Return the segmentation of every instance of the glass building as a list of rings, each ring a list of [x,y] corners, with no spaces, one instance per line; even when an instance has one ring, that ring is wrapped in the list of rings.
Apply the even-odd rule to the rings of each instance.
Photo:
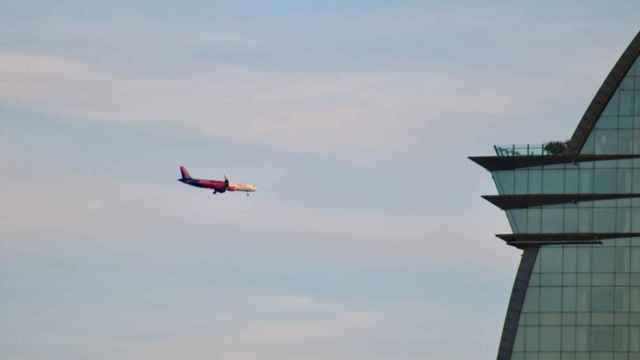
[[[640,360],[640,59],[640,33],[638,33],[607,77],[583,116],[569,142],[533,146],[494,146],[496,156],[470,157],[473,161],[490,171],[499,195],[488,195],[483,197],[506,212],[512,230],[512,234],[497,234],[507,244],[523,250],[508,307],[497,358],[501,360]]]

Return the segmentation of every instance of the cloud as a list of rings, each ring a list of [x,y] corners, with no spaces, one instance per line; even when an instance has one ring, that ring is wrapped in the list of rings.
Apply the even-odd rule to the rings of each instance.
[[[167,246],[174,247],[176,236],[182,238],[180,246],[185,249],[199,247],[215,229],[217,246],[232,247],[247,254],[276,254],[327,261],[367,263],[371,261],[392,264],[398,259],[448,265],[463,264],[494,269],[514,262],[514,250],[503,246],[491,233],[508,232],[502,215],[495,211],[464,210],[469,214],[431,209],[416,212],[375,209],[346,212],[282,204],[270,194],[257,194],[249,200],[225,197],[212,201],[209,195],[194,191],[177,192],[166,186],[141,182],[124,182],[111,178],[87,176],[66,176],[62,174],[45,183],[13,182],[0,195],[9,206],[0,206],[0,222],[8,248],[20,249],[25,245],[19,242],[12,245],[10,239],[29,238],[39,243],[44,252],[65,239],[91,239],[110,240],[112,249],[133,249],[157,251]],[[493,246],[482,246],[483,241]],[[478,249],[468,253],[469,248]]]
[[[181,133],[205,135],[243,143],[265,143],[304,152],[339,154],[346,150],[371,151],[391,143],[419,144],[424,130],[441,122],[440,115],[458,118],[464,114],[491,114],[511,106],[505,94],[479,93],[458,90],[448,75],[429,75],[418,78],[413,74],[349,74],[334,76],[314,74],[284,74],[249,71],[216,65],[204,68],[197,74],[181,78],[155,77],[140,77],[130,73],[116,73],[78,60],[55,56],[0,52],[0,60],[7,75],[0,84],[0,101],[61,116],[76,121],[99,121],[125,125],[172,128]]]
[[[354,166],[352,179],[376,182],[363,174],[400,174],[369,196],[395,196],[399,185],[404,191],[400,206],[388,206],[391,200],[350,207],[342,198],[328,206],[293,200],[277,192],[260,192],[248,201],[229,196],[212,199],[207,193],[164,185],[165,180],[97,175],[84,171],[92,155],[73,157],[88,144],[67,147],[59,159],[55,140],[42,147],[48,154],[37,154],[26,131],[19,147],[11,146],[10,132],[0,140],[0,172],[6,176],[0,194],[0,257],[9,270],[9,316],[4,328],[6,351],[29,358],[58,353],[60,358],[138,358],[214,357],[232,360],[257,359],[389,359],[493,357],[518,253],[491,235],[509,231],[503,213],[468,194],[479,187],[476,168],[464,159],[474,146],[498,139],[546,140],[551,131],[571,129],[617,54],[608,34],[567,46],[567,39],[591,38],[578,23],[561,16],[549,23],[511,9],[494,16],[495,8],[476,13],[462,6],[454,11],[402,13],[359,13],[210,19],[188,26],[179,19],[156,21],[145,18],[87,25],[68,19],[28,25],[24,32],[18,24],[0,54],[0,104],[16,107],[70,124],[94,122],[113,130],[151,132],[160,129],[179,138],[221,139],[241,146],[258,143],[289,150],[270,155],[268,162],[281,162],[283,153],[324,154],[336,159],[374,158],[369,172]],[[463,298],[475,278],[505,289],[472,304]],[[309,171],[318,157],[302,156],[289,173]],[[95,167],[123,159],[98,152]],[[317,192],[328,199],[350,192],[327,187]],[[193,146],[210,163],[210,144]],[[102,143],[102,133],[84,133]],[[341,296],[339,287],[350,287],[349,296]],[[390,153],[388,162],[377,162],[381,154]],[[163,155],[136,158],[152,162]],[[357,181],[345,181],[341,186],[358,186]],[[405,193],[425,191],[414,198]]]
[[[295,359],[351,359],[355,358],[384,359],[391,357],[401,359],[434,358],[445,352],[456,358],[469,357],[472,348],[484,342],[495,344],[495,340],[472,334],[472,328],[466,331],[460,322],[476,320],[483,317],[464,312],[451,318],[451,309],[445,305],[411,300],[374,305],[336,303],[330,300],[318,298],[282,297],[271,298],[260,296],[253,299],[271,310],[283,309],[277,321],[260,321],[259,317],[248,321],[250,326],[239,326],[240,330],[231,329],[224,335],[209,336],[205,334],[194,336],[182,334],[174,337],[162,339],[142,348],[134,357],[168,359],[180,354],[188,354],[196,357],[209,354],[222,359],[237,360],[262,358]],[[447,338],[446,334],[455,329],[466,339],[468,346],[456,349],[450,348],[455,340]],[[481,351],[491,354],[494,350],[490,347],[480,346]],[[246,319],[235,319],[242,324]],[[293,301],[291,308],[285,302]]]
[[[32,357],[45,351],[52,357],[106,359],[116,357],[128,359],[174,359],[178,357],[211,357],[228,360],[263,359],[351,359],[355,358],[386,359],[390,357],[401,359],[434,358],[445,352],[456,358],[469,357],[470,353],[493,353],[497,339],[474,328],[473,323],[502,320],[487,315],[487,311],[477,311],[460,307],[454,312],[449,304],[413,299],[390,301],[337,299],[249,288],[185,288],[157,287],[153,289],[124,281],[88,284],[79,289],[77,280],[59,279],[54,283],[66,291],[66,297],[60,298],[60,290],[48,289],[53,296],[30,300],[30,306],[39,310],[23,314],[19,323],[3,339],[3,344],[15,344],[18,337],[28,335],[30,347],[3,346],[5,355]],[[8,320],[11,325],[22,305],[10,302],[4,304],[11,311]],[[454,347],[457,340],[446,335],[451,333],[466,337],[467,347]],[[60,316],[68,317],[68,321],[60,322]]]
[[[445,9],[430,11],[422,8],[414,13],[369,11],[355,19],[351,15],[327,13],[297,17],[267,16],[239,22],[222,18],[212,23],[177,24],[151,18],[120,18],[114,23],[66,23],[42,35],[46,39],[40,48],[30,48],[17,43],[0,53],[0,65],[6,76],[0,84],[0,101],[79,122],[97,121],[126,126],[171,129],[179,136],[204,136],[236,142],[269,144],[298,152],[310,152],[346,158],[362,158],[399,148],[428,155],[448,145],[451,138],[464,139],[489,135],[487,129],[501,127],[502,134],[521,133],[536,135],[528,141],[542,141],[539,127],[531,124],[531,118],[554,116],[575,119],[552,124],[569,133],[601,80],[594,69],[609,65],[608,51],[581,42],[573,49],[558,46],[557,33],[570,37],[581,24],[547,23],[539,35],[506,34],[502,28],[469,11]],[[576,110],[568,111],[558,101],[569,93],[577,93]],[[455,23],[458,47],[435,34],[450,30]],[[552,47],[555,55],[549,58],[526,42]],[[531,22],[535,20],[518,13],[514,22]],[[574,61],[576,52],[590,61]],[[568,69],[556,64],[574,62]],[[15,37],[25,36],[18,26]],[[388,44],[389,49],[381,49],[380,43]]]

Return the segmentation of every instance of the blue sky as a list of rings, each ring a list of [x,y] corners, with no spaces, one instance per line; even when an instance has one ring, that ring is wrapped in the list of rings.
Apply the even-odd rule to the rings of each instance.
[[[625,1],[607,2],[544,1],[528,4],[427,1],[415,2],[361,1],[186,2],[19,2],[0,5],[0,194],[0,354],[5,359],[173,359],[186,356],[222,359],[450,359],[494,357],[519,254],[492,236],[509,230],[503,215],[478,196],[495,192],[487,173],[467,160],[468,155],[490,154],[492,144],[541,142],[569,137],[599,84],[637,31],[638,4]],[[194,176],[219,177],[226,173],[235,181],[256,183],[259,191],[250,198],[229,194],[216,197],[176,182],[178,164],[187,165]]]

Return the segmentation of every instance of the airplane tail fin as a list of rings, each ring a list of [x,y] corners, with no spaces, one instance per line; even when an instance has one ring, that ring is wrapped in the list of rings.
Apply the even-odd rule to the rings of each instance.
[[[180,170],[182,178],[183,179],[191,179],[191,177],[188,171],[184,166],[180,166]]]

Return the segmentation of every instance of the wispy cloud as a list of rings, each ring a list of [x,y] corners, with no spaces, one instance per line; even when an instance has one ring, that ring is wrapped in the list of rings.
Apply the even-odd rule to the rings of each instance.
[[[137,296],[122,303],[119,295],[116,299],[116,309],[110,309],[111,316],[104,316],[100,310],[106,304],[98,302],[63,304],[24,318],[24,325],[39,325],[39,331],[30,332],[31,340],[48,344],[52,356],[72,355],[64,348],[74,346],[78,357],[89,355],[99,360],[115,356],[134,359],[138,358],[173,359],[186,356],[195,357],[206,356],[232,360],[264,358],[269,359],[349,359],[366,357],[372,359],[435,357],[444,352],[463,358],[479,352],[490,354],[494,350],[496,339],[490,339],[472,326],[464,326],[458,321],[495,321],[476,312],[459,309],[460,314],[450,314],[446,304],[417,300],[406,300],[387,302],[374,302],[365,306],[348,301],[252,289],[202,289],[182,288],[179,293],[172,289],[148,293],[133,293]],[[469,346],[455,348],[455,339],[445,336],[452,330],[465,337]],[[51,327],[57,314],[72,315],[73,320],[60,325],[53,332]],[[33,352],[28,349],[7,354],[30,356]],[[25,327],[16,328],[17,334],[23,334]],[[86,300],[86,295],[76,294],[80,300]],[[92,326],[91,322],[100,322],[100,327]],[[114,290],[124,291],[126,287],[121,286]],[[212,314],[209,308],[221,309]]]
[[[424,130],[443,121],[439,117],[450,116],[455,118],[503,111],[512,105],[505,94],[481,93],[457,89],[458,85],[446,76],[430,74],[420,80],[410,73],[392,75],[368,74],[344,75],[336,77],[308,74],[284,74],[253,72],[221,66],[206,67],[197,75],[179,79],[146,77],[115,73],[77,60],[60,57],[5,52],[0,55],[0,61],[8,75],[0,85],[0,101],[37,109],[77,121],[103,121],[127,125],[164,126],[190,133],[202,134],[242,142],[266,143],[301,151],[338,154],[345,150],[372,150],[390,143],[419,143]]]
[[[597,66],[610,66],[600,52],[583,51],[589,60],[561,69],[554,65],[559,61],[575,61],[570,50],[559,49],[549,41],[553,32],[570,33],[581,25],[549,22],[540,28],[541,34],[514,41],[516,37],[474,12],[446,9],[398,13],[368,12],[354,19],[350,14],[329,13],[296,17],[265,16],[241,23],[222,18],[208,24],[169,24],[148,18],[119,18],[116,23],[64,24],[43,35],[53,46],[28,47],[15,44],[0,54],[0,63],[6,76],[0,84],[0,98],[2,102],[59,115],[73,121],[97,121],[148,127],[169,127],[186,135],[197,134],[244,143],[265,143],[298,151],[357,157],[373,152],[382,152],[392,144],[428,154],[427,147],[441,148],[454,133],[459,138],[472,137],[492,123],[505,129],[526,125],[528,117],[522,115],[514,119],[512,114],[528,114],[549,106],[549,112],[557,111],[557,99],[567,92],[576,92],[579,106],[588,101],[600,77],[584,80]],[[455,24],[456,33],[467,45],[453,49],[433,31],[445,31]],[[555,59],[546,58],[537,48],[522,46],[528,41],[555,47]],[[528,73],[533,62],[552,71]],[[492,52],[504,53],[506,60],[495,63]],[[535,21],[520,12],[516,21]],[[391,47],[385,50],[376,45],[383,41]],[[519,67],[507,59],[526,61]],[[500,47],[514,44],[512,52]],[[28,36],[18,28],[15,36]],[[577,120],[580,109],[569,115]],[[575,125],[567,120],[565,128]]]
[[[172,242],[176,235],[188,229],[189,239],[182,240],[197,245],[213,228],[235,236],[219,235],[218,246],[240,246],[249,252],[252,246],[258,253],[273,252],[283,255],[333,262],[365,264],[373,259],[389,264],[400,257],[410,261],[452,265],[462,262],[470,266],[495,269],[513,262],[515,252],[502,246],[490,234],[498,232],[508,232],[504,219],[489,211],[485,211],[486,217],[426,210],[421,212],[390,212],[374,209],[363,212],[337,212],[330,209],[321,210],[281,204],[276,198],[267,194],[250,201],[232,201],[228,198],[213,201],[203,193],[173,191],[167,187],[144,183],[128,183],[97,177],[66,177],[62,174],[48,184],[15,183],[0,194],[11,206],[0,207],[0,219],[7,248],[20,247],[18,243],[12,245],[10,239],[55,237],[60,238],[112,240],[114,246],[130,249],[132,241],[144,246],[145,238],[153,233],[153,244]],[[58,240],[53,239],[40,245],[45,249],[56,244]],[[466,219],[466,227],[458,227],[461,216]],[[479,249],[473,252],[463,251],[472,247]],[[147,234],[142,239],[138,235],[141,231]],[[482,246],[483,241],[494,246]]]

